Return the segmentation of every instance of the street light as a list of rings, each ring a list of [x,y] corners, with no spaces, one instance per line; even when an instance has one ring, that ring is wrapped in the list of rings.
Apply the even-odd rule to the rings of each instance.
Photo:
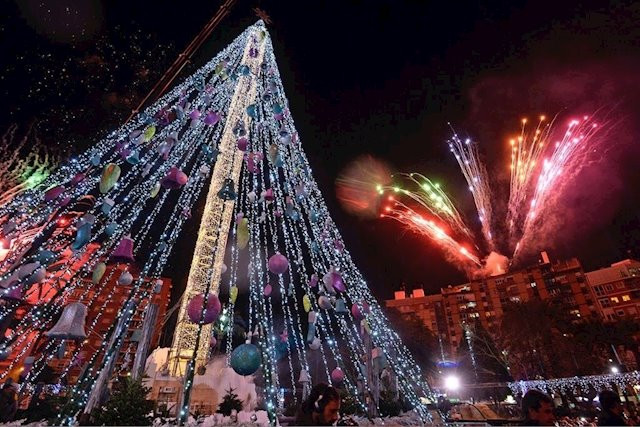
[[[459,389],[460,387],[460,380],[457,376],[453,375],[450,375],[444,378],[444,388],[450,391],[455,391]]]
[[[612,366],[610,369],[611,373],[614,374],[618,374],[619,372],[619,368],[615,366]]]

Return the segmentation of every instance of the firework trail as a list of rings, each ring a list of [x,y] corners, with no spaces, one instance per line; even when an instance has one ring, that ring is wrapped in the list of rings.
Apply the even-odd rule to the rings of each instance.
[[[439,183],[433,181],[419,173],[400,173],[395,175],[406,179],[412,187],[406,187],[397,185],[391,186],[386,186],[378,185],[377,188],[380,195],[388,190],[396,193],[400,193],[412,199],[438,219],[446,224],[459,234],[463,234],[468,238],[473,238],[473,234],[466,224],[462,216],[449,196],[444,192]]]
[[[19,127],[15,124],[10,126],[0,139],[0,207],[5,205],[18,195],[29,189],[38,186],[56,168],[59,160],[58,156],[49,152],[39,138],[33,124],[29,127],[25,135],[21,139],[16,136]],[[22,157],[26,149],[29,150],[24,158]]]
[[[448,259],[465,270],[470,271],[482,266],[480,259],[452,237],[440,226],[431,219],[427,218],[410,207],[390,196],[389,198],[390,205],[385,207],[381,216],[383,218],[390,218],[399,222],[411,230],[427,237],[436,243],[441,247]]]
[[[480,159],[477,144],[468,139],[462,141],[452,127],[453,134],[452,138],[448,141],[450,150],[454,155],[467,182],[469,190],[471,191],[478,214],[483,236],[491,250],[495,247],[491,229],[492,219],[492,197],[486,168]]]
[[[515,247],[512,258],[516,259],[524,246],[532,239],[537,225],[545,220],[545,216],[553,210],[556,200],[568,182],[578,174],[588,163],[588,156],[593,152],[597,141],[594,137],[602,127],[587,115],[581,119],[574,119],[570,121],[561,137],[552,146],[552,151],[544,160],[540,171],[535,180],[536,184],[532,196],[528,202],[528,207],[522,206],[527,212],[522,229],[522,235]]]
[[[512,254],[511,262],[532,251],[548,238],[554,227],[553,216],[561,212],[558,205],[563,191],[582,169],[590,164],[602,138],[593,138],[604,128],[588,116],[570,120],[564,129],[555,118],[549,121],[541,115],[536,124],[528,128],[526,119],[522,120],[519,135],[509,140],[510,148],[510,176],[508,205],[504,217],[496,219],[496,224],[506,224],[498,229],[498,236],[492,233],[493,207],[494,202],[486,168],[481,161],[477,144],[468,139],[463,141],[455,132],[448,142],[472,193],[480,222],[482,235],[487,244],[483,252],[476,243],[475,236],[451,197],[446,194],[439,184],[418,173],[401,173],[395,175],[397,183],[389,184],[379,180],[377,185],[372,185],[370,176],[350,173],[345,179],[358,194],[370,195],[371,188],[375,187],[378,195],[393,194],[386,199],[391,203],[383,209],[381,217],[394,219],[411,230],[427,237],[441,247],[448,260],[472,276],[485,276],[505,273],[510,260],[496,250],[499,245],[503,253]],[[359,203],[368,207],[376,205],[367,198],[367,203]],[[353,205],[353,198],[343,198]],[[472,253],[467,247],[472,248],[477,253]],[[366,198],[354,197],[359,200]]]
[[[527,126],[528,119],[523,118],[520,135],[509,140],[511,148],[510,179],[510,190],[507,211],[507,222],[509,229],[509,241],[513,244],[517,232],[516,226],[522,223],[524,214],[522,208],[523,204],[531,197],[534,187],[534,179],[541,166],[541,158],[550,143],[553,121],[546,122],[546,116],[540,116],[537,124],[531,132]]]

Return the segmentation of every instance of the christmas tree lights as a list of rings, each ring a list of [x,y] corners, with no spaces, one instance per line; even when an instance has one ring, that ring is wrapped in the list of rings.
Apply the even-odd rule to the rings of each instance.
[[[26,190],[0,207],[2,236],[12,242],[8,256],[0,264],[0,285],[5,298],[36,300],[10,334],[0,342],[0,351],[11,351],[9,369],[0,372],[1,378],[33,352],[34,362],[21,387],[32,391],[34,379],[67,343],[49,339],[36,353],[28,342],[51,328],[68,303],[80,302],[88,306],[102,305],[85,329],[91,337],[106,307],[113,304],[115,279],[128,291],[113,325],[86,361],[77,382],[67,389],[69,400],[56,422],[72,425],[81,412],[88,413],[101,402],[104,388],[117,374],[126,374],[137,347],[127,336],[137,313],[143,313],[152,298],[155,280],[161,277],[176,242],[200,197],[206,198],[185,294],[182,300],[168,366],[171,376],[182,378],[183,388],[177,412],[178,423],[187,422],[191,390],[216,346],[210,343],[227,341],[227,364],[243,375],[252,370],[255,359],[238,361],[231,348],[234,316],[247,317],[246,358],[259,353],[260,365],[255,375],[263,376],[263,399],[272,423],[285,402],[282,389],[291,394],[291,403],[299,404],[314,383],[325,382],[344,388],[356,398],[363,411],[376,408],[364,396],[375,396],[383,369],[394,371],[400,392],[425,422],[432,419],[423,400],[434,398],[417,365],[388,322],[351,257],[322,197],[292,118],[267,31],[261,21],[246,30],[212,60],[141,113],[50,174],[38,187]],[[224,307],[216,329],[208,319],[208,294],[218,295]],[[72,355],[59,380],[59,387],[82,352],[89,355],[87,341],[74,343]],[[189,317],[189,303],[201,293],[203,307]],[[0,308],[0,319],[15,314],[12,304]],[[128,277],[132,258],[139,267],[139,275]],[[37,269],[44,269],[43,277],[33,278]],[[32,269],[30,274],[19,275],[22,267]]]

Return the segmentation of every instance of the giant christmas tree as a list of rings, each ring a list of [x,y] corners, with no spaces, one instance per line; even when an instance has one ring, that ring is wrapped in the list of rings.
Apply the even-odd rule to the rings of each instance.
[[[88,359],[77,382],[66,390],[69,400],[58,421],[72,424],[74,417],[100,403],[135,311],[148,306],[156,285],[185,223],[202,193],[206,199],[187,285],[183,296],[169,359],[169,374],[183,379],[184,389],[177,417],[183,422],[188,414],[191,385],[210,355],[212,340],[231,340],[231,330],[211,327],[221,314],[231,320],[238,311],[247,319],[248,341],[234,349],[228,344],[228,363],[241,375],[262,375],[265,405],[274,422],[280,388],[291,389],[297,402],[314,383],[324,381],[343,387],[358,399],[363,409],[377,403],[365,396],[375,396],[382,370],[397,379],[398,392],[411,403],[424,421],[430,418],[422,399],[432,395],[417,366],[386,319],[349,254],[318,189],[288,107],[268,33],[261,21],[246,30],[215,58],[136,117],[57,170],[39,186],[16,197],[0,209],[4,255],[0,267],[4,304],[0,310],[1,319],[14,319],[17,305],[28,300],[28,310],[17,320],[0,343],[0,354],[11,361],[1,377],[30,358],[21,388],[28,393],[35,378],[65,345],[77,354],[86,349],[84,343],[99,319],[85,325],[87,306],[109,300],[108,276],[118,274],[118,283],[129,290],[116,322]],[[323,368],[312,375],[310,360],[318,361]],[[128,269],[135,262],[141,273],[134,279]]]

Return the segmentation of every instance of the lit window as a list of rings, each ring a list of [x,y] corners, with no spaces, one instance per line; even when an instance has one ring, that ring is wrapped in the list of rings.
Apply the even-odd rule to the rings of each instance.
[[[536,282],[531,282],[530,285],[532,288],[537,286]]]
[[[623,295],[622,298],[623,301],[629,301],[631,300],[630,295]]]
[[[620,302],[618,298],[619,297],[612,297],[610,298],[613,303],[618,303]]]

